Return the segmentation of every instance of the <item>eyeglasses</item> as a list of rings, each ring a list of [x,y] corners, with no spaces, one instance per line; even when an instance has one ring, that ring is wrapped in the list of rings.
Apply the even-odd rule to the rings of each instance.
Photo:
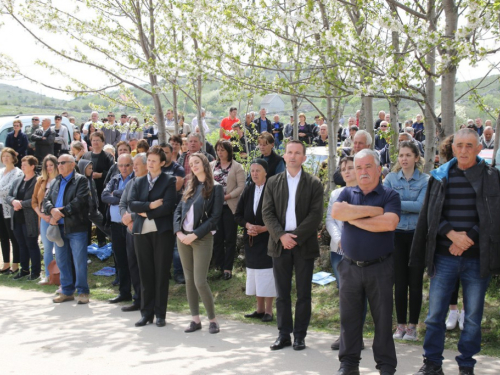
[[[116,117],[113,115],[109,115],[106,117]]]
[[[60,161],[62,162],[57,162],[57,165],[64,165],[68,163],[73,163],[73,161]]]
[[[55,118],[55,121],[60,121],[63,119],[61,118]]]
[[[131,166],[130,162],[129,164],[118,164],[119,169],[120,168],[125,167],[130,167]]]
[[[37,118],[32,118],[32,121],[41,121]]]

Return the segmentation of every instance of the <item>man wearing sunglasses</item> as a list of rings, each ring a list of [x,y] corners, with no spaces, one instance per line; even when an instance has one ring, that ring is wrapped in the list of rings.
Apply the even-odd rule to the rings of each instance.
[[[74,300],[75,289],[78,293],[77,304],[85,304],[89,302],[89,287],[87,281],[87,225],[89,189],[86,177],[75,171],[75,158],[68,154],[62,154],[58,160],[58,169],[60,174],[54,181],[44,201],[44,212],[51,214],[50,225],[58,225],[63,243],[55,244],[57,263],[60,270],[61,292],[58,297],[53,299],[54,304]],[[73,281],[72,258],[75,266],[76,282]]]
[[[114,113],[110,112],[109,112],[107,116],[108,122],[101,129],[105,137],[106,143],[106,144],[110,144],[114,146],[116,149],[116,144],[120,141],[121,137],[121,135],[120,131],[116,128],[118,125],[116,121]]]
[[[41,164],[44,158],[49,154],[54,155],[54,144],[56,135],[55,131],[51,129],[51,119],[47,117],[42,120],[42,127],[40,127],[31,135],[30,140],[35,142],[35,157],[39,160],[39,164]]]
[[[31,136],[40,126],[40,118],[37,116],[33,116],[31,120],[32,120],[31,130],[30,128],[26,133],[29,142],[28,147],[27,154],[30,155],[34,155],[35,151],[35,142],[31,140]]]
[[[102,193],[102,202],[107,204],[106,216],[111,223],[112,248],[116,258],[116,266],[120,282],[119,287],[119,295],[109,300],[110,303],[115,303],[132,300],[131,287],[131,281],[127,257],[126,244],[126,233],[127,228],[122,222],[119,206],[121,196],[126,186],[134,177],[132,157],[128,154],[123,154],[119,156],[117,163],[120,173],[111,178]]]

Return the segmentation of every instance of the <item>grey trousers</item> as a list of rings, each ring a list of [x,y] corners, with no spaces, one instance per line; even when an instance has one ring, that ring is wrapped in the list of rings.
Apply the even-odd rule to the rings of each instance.
[[[186,293],[192,317],[199,315],[199,300],[198,296],[200,296],[206,310],[209,319],[215,319],[215,312],[213,296],[207,280],[207,276],[213,250],[213,235],[210,233],[203,238],[195,240],[189,245],[184,245],[177,237],[177,245],[184,273],[186,285]]]

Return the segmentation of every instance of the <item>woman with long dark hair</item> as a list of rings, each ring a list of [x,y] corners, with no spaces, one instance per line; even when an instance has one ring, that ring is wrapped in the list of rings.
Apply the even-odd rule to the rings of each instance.
[[[417,146],[412,141],[402,141],[399,146],[397,161],[392,172],[388,174],[382,184],[393,189],[399,193],[401,200],[401,217],[395,233],[394,246],[395,289],[394,293],[397,318],[397,328],[393,336],[396,339],[411,341],[417,341],[417,326],[422,304],[423,277],[424,267],[408,267],[409,259],[414,233],[427,188],[429,176],[422,172],[424,161],[421,157]],[[408,304],[409,306],[409,319],[408,316]]]
[[[177,237],[177,244],[185,276],[187,297],[190,308],[192,320],[184,332],[190,333],[202,329],[199,313],[199,297],[201,297],[209,318],[209,332],[214,334],[219,332],[219,327],[215,315],[213,296],[207,280],[207,276],[213,249],[213,237],[222,212],[224,197],[223,187],[214,181],[209,162],[206,156],[201,153],[195,153],[190,156],[189,163],[191,170],[191,178],[181,201],[178,205],[174,217],[174,232]]]
[[[160,146],[153,146],[147,153],[147,161],[148,175],[135,179],[128,198],[130,210],[138,215],[133,224],[134,244],[136,252],[141,282],[141,311],[142,317],[135,325],[139,327],[153,322],[153,318],[156,314],[156,326],[163,327],[166,323],[166,313],[168,300],[169,280],[169,271],[172,265],[174,242],[175,238],[172,230],[173,222],[173,214],[176,202],[176,179],[162,172],[161,168],[166,163],[166,155]]]

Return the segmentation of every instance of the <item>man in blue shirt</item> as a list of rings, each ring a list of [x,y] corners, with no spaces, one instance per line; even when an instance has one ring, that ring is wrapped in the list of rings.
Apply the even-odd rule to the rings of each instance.
[[[75,172],[75,159],[69,153],[59,156],[58,163],[58,169],[60,174],[53,183],[43,203],[44,212],[50,213],[51,217],[50,225],[58,225],[63,243],[63,247],[55,244],[57,264],[60,270],[60,277],[62,292],[59,296],[53,299],[54,304],[74,300],[75,288],[78,292],[77,300],[78,304],[85,304],[89,302],[89,289],[87,281],[87,247],[88,205],[89,188],[86,177]],[[76,277],[76,284],[73,280],[72,257],[74,262]]]
[[[260,116],[259,118],[254,120],[254,122],[257,126],[259,133],[268,132],[272,134],[272,124],[270,120],[266,117],[267,112],[265,108],[260,109]]]
[[[341,245],[345,255],[338,266],[340,281],[340,300],[341,332],[339,358],[341,365],[336,375],[359,375],[359,364],[362,345],[363,313],[366,295],[369,302],[375,326],[375,333],[373,347],[374,357],[381,375],[391,375],[395,373],[397,362],[392,329],[394,267],[391,255],[393,250],[394,232],[397,226],[401,212],[401,203],[398,193],[380,184],[381,168],[378,152],[365,148],[355,155],[354,163],[358,186],[345,188],[333,206],[332,215],[334,219],[344,221]]]
[[[117,164],[120,173],[114,176],[108,183],[103,191],[101,198],[103,203],[108,205],[109,216],[107,215],[111,222],[112,247],[116,260],[116,265],[119,281],[119,295],[109,300],[110,303],[115,303],[132,300],[131,287],[131,281],[126,249],[126,231],[127,227],[122,223],[119,206],[121,196],[128,182],[134,177],[133,166],[133,162],[130,154],[123,154],[119,156]]]

